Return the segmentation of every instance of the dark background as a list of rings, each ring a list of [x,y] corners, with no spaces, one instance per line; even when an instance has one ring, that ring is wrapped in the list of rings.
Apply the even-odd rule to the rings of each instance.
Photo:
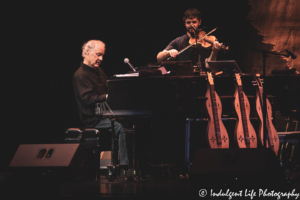
[[[5,122],[3,126],[6,130],[1,141],[1,167],[6,167],[19,144],[28,143],[56,143],[63,142],[64,131],[70,127],[78,127],[80,122],[71,82],[72,76],[79,66],[82,60],[81,53],[81,47],[83,43],[91,39],[99,39],[106,43],[106,52],[101,66],[108,76],[115,74],[124,73],[129,70],[129,66],[124,63],[124,58],[129,58],[131,63],[136,67],[156,62],[156,54],[165,48],[171,40],[186,33],[182,18],[184,11],[191,7],[197,7],[202,15],[202,27],[206,27],[205,31],[209,31],[216,27],[219,27],[213,34],[222,42],[230,47],[230,52],[225,54],[220,52],[218,59],[231,59],[236,60],[242,71],[247,72],[252,70],[247,68],[243,59],[243,50],[251,47],[249,40],[262,44],[262,36],[257,35],[257,31],[246,18],[251,8],[246,0],[232,1],[211,1],[185,1],[168,5],[162,5],[150,3],[122,3],[111,1],[107,3],[100,1],[92,3],[83,3],[63,5],[48,3],[25,5],[17,12],[11,12],[9,17],[17,17],[15,23],[10,24],[11,35],[16,44],[10,45],[11,49],[9,53],[14,55],[9,60],[9,74],[12,75],[4,85],[9,90],[3,95],[7,103],[3,104],[4,109],[9,111],[4,114]]]

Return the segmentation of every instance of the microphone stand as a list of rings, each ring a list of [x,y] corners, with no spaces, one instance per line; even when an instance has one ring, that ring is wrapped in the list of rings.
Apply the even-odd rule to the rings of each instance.
[[[198,53],[196,54],[198,58],[197,64],[197,68],[196,66],[194,70],[194,74],[195,74],[199,73],[200,76],[202,71],[201,68],[200,53],[200,52],[197,48],[198,41],[199,37],[199,35],[198,35],[201,30],[202,29],[196,29],[194,30],[195,38],[196,42],[195,43],[194,51]]]
[[[199,55],[200,57],[200,53],[197,49],[198,39],[198,33],[200,33],[196,30],[194,31],[196,43],[195,44],[195,49],[194,49],[198,54],[198,58],[199,58],[197,63],[197,67],[195,69],[194,73],[198,73],[196,72],[199,71],[200,74],[200,64],[201,66]],[[197,69],[198,67],[198,70]]]
[[[268,133],[266,125],[266,118],[267,114],[266,103],[266,93],[264,85],[263,88],[263,124],[264,140],[264,145],[266,149],[266,144],[268,140]],[[266,51],[262,53],[263,59],[263,79],[266,80],[265,78],[266,74],[266,59],[268,56],[268,51],[267,53]],[[270,149],[270,144],[269,147]]]

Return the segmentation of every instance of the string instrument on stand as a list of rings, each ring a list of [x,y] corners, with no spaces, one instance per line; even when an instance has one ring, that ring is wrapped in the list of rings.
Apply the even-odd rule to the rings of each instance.
[[[219,97],[215,91],[212,75],[210,72],[207,72],[207,76],[208,84],[207,91],[205,96],[207,97],[206,106],[209,117],[209,119],[207,127],[207,136],[208,142],[211,148],[229,148],[229,140],[227,131],[221,119],[222,107],[222,105]]]
[[[240,75],[241,74],[237,73],[235,75],[237,83],[235,90],[234,96],[235,98],[234,104],[237,115],[238,116],[234,135],[236,144],[237,143],[238,148],[257,148],[257,137],[254,129],[250,121],[250,105],[247,97],[244,93]]]
[[[266,147],[271,149],[275,152],[276,156],[278,155],[279,147],[280,144],[278,134],[272,122],[272,108],[270,103],[268,99],[266,97],[266,106],[267,104],[266,111],[266,118],[267,138]],[[259,129],[258,137],[260,145],[264,146],[264,137],[263,116],[263,110],[262,112],[263,104],[263,85],[262,87],[263,80],[256,76],[256,80],[252,82],[254,86],[257,86],[256,91],[256,108],[259,118],[260,122]]]

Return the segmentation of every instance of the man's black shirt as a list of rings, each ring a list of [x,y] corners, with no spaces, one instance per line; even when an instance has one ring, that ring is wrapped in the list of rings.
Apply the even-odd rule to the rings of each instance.
[[[73,87],[79,111],[80,118],[86,127],[93,128],[100,120],[95,114],[95,103],[102,102],[106,102],[106,94],[108,94],[108,89],[107,82],[108,78],[100,67],[92,68],[85,64],[81,63],[81,65],[77,71],[74,74],[72,84],[73,82]]]

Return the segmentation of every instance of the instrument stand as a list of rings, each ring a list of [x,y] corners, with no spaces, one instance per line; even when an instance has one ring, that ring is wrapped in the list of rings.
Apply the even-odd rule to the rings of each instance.
[[[266,147],[267,140],[268,136],[268,133],[266,125],[266,117],[267,111],[265,104],[266,106],[266,93],[264,87],[263,88],[263,113],[263,120],[264,142],[264,146]],[[266,58],[270,55],[278,55],[282,56],[289,57],[289,55],[285,55],[285,54],[269,52],[264,50],[260,50],[253,47],[252,49],[255,51],[260,52],[262,53],[263,61],[263,73],[262,78],[263,80],[266,76]]]
[[[268,131],[266,125],[266,123],[267,109],[265,105],[266,105],[266,94],[264,86],[263,89],[263,124],[264,130],[263,128],[264,134],[264,145],[266,148],[266,144],[268,140]],[[288,56],[280,53],[274,53],[266,51],[259,50],[257,51],[262,52],[263,62],[263,79],[265,79],[266,75],[266,59],[270,54],[275,55]]]

